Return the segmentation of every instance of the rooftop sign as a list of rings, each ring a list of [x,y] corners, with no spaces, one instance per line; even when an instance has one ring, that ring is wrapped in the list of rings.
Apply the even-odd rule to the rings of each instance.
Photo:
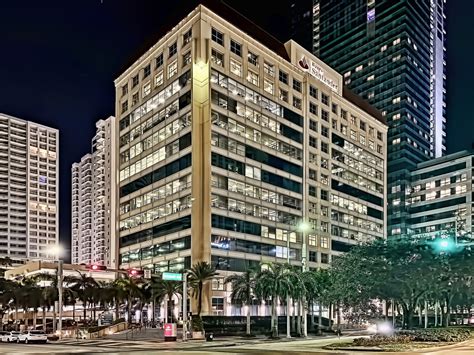
[[[326,85],[333,91],[338,92],[338,86],[337,81],[332,78],[328,76],[324,69],[311,59],[307,59],[305,55],[303,54],[298,62],[299,67],[310,74],[312,76],[319,80]]]

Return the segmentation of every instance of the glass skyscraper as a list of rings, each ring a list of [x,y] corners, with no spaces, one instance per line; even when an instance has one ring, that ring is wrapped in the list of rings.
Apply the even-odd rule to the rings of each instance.
[[[292,3],[292,33],[296,41],[306,44],[312,52],[343,75],[345,85],[379,110],[385,117],[389,125],[388,140],[388,198],[389,202],[388,235],[402,235],[411,232],[406,220],[406,208],[408,173],[420,162],[445,154],[446,108],[446,85],[445,10],[446,0],[309,0]],[[300,30],[308,27],[308,21],[312,24],[310,32]]]

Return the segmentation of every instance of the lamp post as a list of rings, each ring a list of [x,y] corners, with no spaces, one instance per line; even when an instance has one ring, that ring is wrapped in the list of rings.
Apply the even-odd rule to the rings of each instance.
[[[63,338],[62,337],[62,327],[63,305],[63,261],[61,257],[63,253],[63,248],[58,244],[53,247],[50,251],[50,255],[55,257],[55,261],[57,261],[58,265],[58,273],[57,277],[58,277],[57,283],[58,293],[58,319],[57,330],[59,334],[59,339]]]
[[[303,220],[299,224],[297,230],[302,233],[302,256],[301,260],[302,264],[302,272],[308,271],[307,264],[307,254],[308,254],[306,238],[308,232],[310,232],[312,228],[311,224]],[[307,314],[305,306],[305,298],[304,296],[300,306],[302,307],[303,323],[303,337],[307,337]]]

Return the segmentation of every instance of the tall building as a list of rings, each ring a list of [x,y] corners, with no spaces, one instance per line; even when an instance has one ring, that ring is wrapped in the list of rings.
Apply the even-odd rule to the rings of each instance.
[[[231,9],[219,4],[199,6],[139,58],[115,81],[116,97],[118,156],[117,227],[121,268],[149,268],[153,272],[180,271],[199,261],[211,262],[220,272],[206,291],[203,313],[233,314],[233,308],[225,301],[229,295],[223,280],[227,274],[258,266],[262,261],[285,262],[312,268],[327,266],[333,256],[345,251],[359,241],[385,237],[386,125],[380,114],[343,87],[343,77],[293,41],[283,44]],[[303,220],[311,227],[303,234],[298,227]]]
[[[408,198],[411,230],[410,235],[430,237],[437,237],[445,235],[454,235],[455,231],[460,243],[472,239],[474,231],[473,220],[474,216],[473,201],[473,182],[474,153],[469,151],[462,151],[426,162],[418,164],[416,169],[412,172]]]
[[[92,152],[82,157],[81,162],[72,164],[72,264],[94,264],[112,267],[116,266],[116,246],[113,207],[115,203],[115,194],[112,181],[115,181],[115,138],[114,133],[115,117],[111,116],[105,120],[100,120],[96,123],[97,131],[92,140]]]
[[[58,167],[59,163],[58,152],[59,130],[0,113],[0,257],[9,257],[16,263],[23,263],[29,260],[46,260],[56,257],[49,252],[58,242]]]
[[[446,114],[446,50],[445,46],[446,32],[445,0],[394,1],[388,0],[305,0],[292,2],[294,38],[310,45],[309,50],[343,75],[344,84],[383,113],[389,125],[388,140],[388,163],[389,235],[406,234],[409,228],[405,197],[409,179],[409,171],[415,168],[416,164],[434,157],[441,157],[445,152]],[[311,31],[300,31],[307,27],[309,22],[313,23]]]

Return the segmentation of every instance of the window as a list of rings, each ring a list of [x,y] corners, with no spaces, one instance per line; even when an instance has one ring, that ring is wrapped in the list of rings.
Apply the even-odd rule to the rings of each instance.
[[[223,46],[224,44],[224,37],[223,33],[220,32],[214,28],[212,28],[211,35],[211,40]]]
[[[367,81],[371,81],[374,80],[374,75],[373,74],[367,77]]]
[[[320,247],[323,248],[328,249],[329,247],[329,241],[328,237],[322,237],[321,235],[320,240]]]
[[[224,298],[220,297],[212,297],[212,309],[214,314],[223,314],[224,308]]]
[[[342,118],[346,120],[347,120],[347,111],[341,108],[340,114],[341,118]]]
[[[286,102],[288,102],[288,91],[284,90],[280,88],[279,90],[280,94],[280,99]]]
[[[211,58],[212,62],[219,66],[223,67],[224,65],[224,55],[213,48],[212,47],[211,54]]]
[[[321,199],[327,201],[329,200],[329,196],[328,198],[329,195],[327,190],[325,190],[321,189]]]
[[[381,47],[380,51],[383,52],[387,49],[387,45],[385,45]]]
[[[156,58],[155,62],[155,66],[156,68],[160,68],[163,64],[164,62],[163,57],[163,53],[162,53]]]
[[[269,82],[271,81],[264,80],[264,90],[269,93],[272,94],[274,94],[274,86],[273,82]]]
[[[161,72],[155,75],[155,86],[159,86],[163,84],[163,73],[161,70]]]
[[[275,73],[274,65],[269,63],[265,61],[264,64],[264,73],[268,75],[273,77]]]
[[[317,197],[316,187],[311,185],[309,185],[308,194],[313,197]]]
[[[338,123],[337,120],[333,119],[332,120],[332,128],[336,130],[337,130]]]
[[[142,96],[144,97],[150,94],[151,92],[151,83],[149,82],[143,86],[143,92]]]
[[[169,49],[169,57],[171,57],[177,53],[177,42],[174,42],[174,43],[170,45],[168,49]]]
[[[132,106],[136,106],[134,105],[138,104],[139,100],[139,95],[137,91],[136,93],[132,95]]]
[[[366,124],[365,122],[361,120],[359,123],[360,128],[362,131],[366,131]]]
[[[397,38],[397,39],[393,41],[393,44],[394,46],[400,43],[401,39],[400,41],[400,38]]]
[[[249,51],[248,54],[248,62],[253,65],[258,67],[258,55],[255,54]]]
[[[400,138],[395,138],[397,139],[393,139],[392,142],[393,145],[400,144],[401,140]]]
[[[310,91],[309,89],[310,96],[316,99],[318,99],[318,89],[313,86],[310,86]]]
[[[127,111],[128,109],[128,101],[124,101],[123,103],[122,101],[122,108],[121,112],[123,113]]]
[[[318,113],[318,109],[317,105],[311,102],[310,102],[309,106],[309,110],[311,114],[317,115]]]
[[[329,112],[325,110],[322,110],[321,113],[321,117],[324,121],[329,122]]]
[[[212,290],[219,291],[223,291],[225,290],[225,286],[224,279],[220,278],[214,278],[216,279],[212,279]]]
[[[310,130],[312,130],[316,132],[318,131],[318,123],[316,121],[312,120],[310,120],[309,126]]]
[[[311,136],[309,138],[309,145],[314,148],[317,148],[317,139],[315,137]]]
[[[329,255],[325,253],[321,253],[321,263],[326,264],[330,263],[329,262]]]
[[[288,74],[280,70],[279,73],[279,81],[285,84],[288,84]]]
[[[329,96],[323,93],[321,93],[321,99],[322,103],[328,106],[329,106]]]
[[[325,137],[329,138],[329,131],[328,127],[327,127],[323,125],[321,125],[321,135]]]
[[[363,69],[363,65],[360,65],[356,67],[355,70],[357,72],[361,71]]]
[[[126,85],[122,86],[122,96],[124,96],[128,94],[128,84],[124,84]]]
[[[183,67],[191,63],[191,52],[189,51],[183,55]]]
[[[333,103],[332,104],[332,112],[336,114],[337,114],[338,106],[337,104]]]
[[[235,55],[241,56],[242,54],[242,48],[241,44],[233,40],[231,40],[230,47],[231,52],[237,54]]]
[[[185,45],[191,41],[192,37],[192,29],[189,29],[185,34],[184,32],[183,39],[183,45]]]
[[[242,75],[242,67],[241,63],[231,58],[230,61],[230,71],[235,75],[241,77]]]
[[[144,67],[143,72],[143,78],[147,78],[151,73],[151,67],[149,63],[148,65]]]
[[[329,153],[329,148],[327,143],[323,142],[321,142],[321,151],[325,153]]]
[[[176,60],[169,64],[168,67],[168,79],[172,77],[177,74],[178,70],[178,65]]]
[[[309,261],[312,262],[317,262],[317,252],[315,251],[309,251]]]
[[[328,175],[324,174],[321,174],[321,183],[325,185],[328,185],[329,183],[329,179]]]
[[[313,169],[309,169],[309,173],[308,175],[309,179],[316,181],[317,179],[317,172],[314,170]]]
[[[378,140],[382,140],[382,136],[383,138],[382,133],[383,132],[378,131],[377,132],[377,138]]]
[[[248,73],[247,77],[247,81],[251,83],[256,86],[259,86],[259,76],[258,74],[253,72],[249,70]]]
[[[136,75],[132,78],[132,88],[137,86],[139,83],[139,78],[138,74]]]
[[[296,108],[301,109],[302,105],[302,101],[301,99],[294,96],[293,99],[293,106]]]
[[[310,234],[309,236],[308,234],[308,245],[313,246],[317,246],[317,239],[316,235],[314,235]]]
[[[293,89],[297,91],[297,92],[301,92],[301,82],[295,79],[293,79]]]

